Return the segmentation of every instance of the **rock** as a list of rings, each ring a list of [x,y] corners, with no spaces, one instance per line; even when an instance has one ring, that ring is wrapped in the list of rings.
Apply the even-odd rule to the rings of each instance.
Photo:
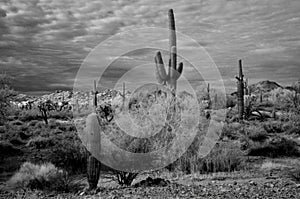
[[[255,186],[258,184],[252,180],[248,182],[250,183],[248,184]]]

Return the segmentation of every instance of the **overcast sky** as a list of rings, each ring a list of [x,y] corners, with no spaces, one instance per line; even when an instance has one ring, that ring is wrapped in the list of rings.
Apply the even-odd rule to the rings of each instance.
[[[245,74],[249,79],[251,83],[266,79],[273,80],[283,85],[289,85],[300,77],[300,0],[199,0],[195,1],[179,0],[175,1],[147,0],[1,0],[0,5],[0,69],[15,77],[15,89],[23,91],[51,91],[57,89],[72,89],[76,74],[82,62],[91,51],[100,43],[104,41],[114,34],[138,28],[156,27],[167,28],[167,13],[169,8],[173,8],[175,13],[177,30],[195,40],[205,49],[219,69],[225,84],[229,88],[233,88],[235,84],[234,76],[237,72],[237,65],[238,59],[243,59]],[[112,70],[106,73],[106,80],[121,78],[118,72],[130,65],[128,60],[133,60],[139,62],[153,60],[154,52],[145,50],[130,54],[129,59],[121,59],[113,63]],[[149,76],[154,77],[154,67],[148,63],[145,70],[139,70],[139,75],[130,76],[126,80],[143,81]],[[137,36],[135,41],[128,41],[126,37],[118,41],[118,46],[125,49],[129,42],[147,43],[150,39]],[[103,67],[101,59],[111,59],[115,49],[111,49],[99,59],[97,67]],[[188,42],[183,42],[178,46],[178,50],[190,48]],[[159,39],[167,41],[168,35],[163,33]],[[187,65],[183,73],[188,74],[189,69]],[[191,57],[196,51],[190,50]]]

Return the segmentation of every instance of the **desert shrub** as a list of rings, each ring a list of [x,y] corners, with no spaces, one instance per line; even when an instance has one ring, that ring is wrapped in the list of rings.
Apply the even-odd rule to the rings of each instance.
[[[130,186],[134,180],[138,175],[140,173],[135,173],[129,172],[119,171],[111,169],[110,169],[107,174],[106,178],[110,179],[116,182],[120,185],[123,185]]]
[[[286,131],[287,134],[293,134],[300,135],[300,126],[290,126]]]
[[[237,144],[229,143],[219,143],[221,144],[216,145],[212,151],[205,157],[198,160],[196,164],[197,170],[201,172],[201,173],[222,172],[230,172],[238,170],[242,168],[243,162],[243,156]]]
[[[18,148],[17,148],[12,144],[8,142],[2,141],[0,141],[0,151],[1,151],[0,155],[0,159],[2,159],[2,158],[14,155],[22,154],[22,151]]]
[[[244,160],[243,159],[243,154],[241,150],[239,145],[231,142],[225,143],[220,142],[216,144],[214,148],[204,157],[202,157],[198,154],[185,153],[180,159],[173,163],[171,167],[167,167],[170,171],[170,168],[173,170],[188,173],[198,172],[203,173],[226,172],[230,172],[242,169]]]
[[[11,120],[10,125],[18,126],[21,126],[25,124],[23,122],[19,120],[14,120],[16,121],[12,121]]]
[[[47,137],[37,136],[39,137],[35,137],[28,142],[27,145],[27,146],[32,147],[36,149],[43,149],[47,148],[52,147],[55,145],[56,140],[52,137]]]
[[[29,121],[27,124],[28,127],[34,127],[40,122],[37,120],[31,120],[33,121]]]
[[[40,114],[39,114],[38,110],[34,109],[30,109],[32,110],[24,110],[20,111],[19,116],[18,114],[19,120],[20,120],[24,122],[29,122],[33,120],[40,120],[41,118]]]
[[[273,134],[274,133],[280,133],[284,132],[283,123],[279,121],[270,121],[265,123],[264,122],[263,127],[267,133]]]
[[[226,97],[226,107],[229,108],[227,107],[232,107],[236,106],[237,102],[237,100],[234,96],[228,95]]]
[[[287,111],[294,107],[295,105],[295,93],[292,91],[286,89],[280,88],[279,88],[272,90],[270,93],[271,96],[269,97],[272,99],[270,99],[274,104],[275,106],[281,110]]]
[[[16,146],[24,145],[27,143],[25,142],[23,140],[22,141],[20,137],[15,137],[11,139],[10,138],[10,143]]]
[[[298,144],[294,141],[286,138],[278,138],[273,140],[272,140],[262,144],[257,144],[259,143],[254,144],[249,150],[248,155],[253,156],[262,156],[275,158],[276,157],[299,157],[300,153]]]
[[[266,132],[264,128],[258,125],[252,125],[248,127],[244,130],[246,131],[246,135],[252,140],[256,142],[261,142],[265,141],[268,137],[268,133]]]
[[[52,129],[56,129],[64,132],[75,131],[76,131],[76,128],[74,124],[72,123],[65,123],[59,122],[53,119],[50,119],[48,122],[48,128]]]
[[[0,126],[0,134],[3,134],[7,131],[6,126]]]
[[[57,131],[50,131],[48,128],[48,133],[46,130],[37,137],[33,138],[29,141],[27,145],[31,150],[33,154],[29,158],[30,161],[36,163],[40,163],[48,161],[52,162],[56,166],[60,168],[66,169],[70,173],[81,173],[86,171],[86,152],[84,147],[75,132],[55,133]]]
[[[54,119],[49,119],[48,122],[48,128],[52,129],[56,129],[58,127],[62,125]]]
[[[288,134],[295,134],[300,135],[300,113],[290,112],[288,112],[290,113],[281,118],[283,119],[282,120],[283,125],[282,127],[284,131]]]
[[[288,177],[291,177],[289,178],[295,181],[295,182],[300,183],[300,165],[297,165],[299,166],[294,169],[289,170],[288,173]]]
[[[73,116],[71,111],[63,110],[65,111],[51,111],[49,115],[49,118],[57,119],[62,120],[70,120]]]
[[[231,124],[227,124],[223,126],[221,137],[223,140],[226,137],[230,139],[231,140],[237,140],[240,136],[241,133],[243,133],[242,130],[242,125],[238,123],[229,123]]]
[[[38,165],[33,164],[29,162],[25,162],[21,167],[18,172],[13,175],[11,179],[7,182],[8,186],[13,189],[35,189],[53,191],[65,192],[69,192],[73,188],[75,188],[75,184],[71,181],[66,171],[64,171],[55,167],[53,164],[49,163]]]

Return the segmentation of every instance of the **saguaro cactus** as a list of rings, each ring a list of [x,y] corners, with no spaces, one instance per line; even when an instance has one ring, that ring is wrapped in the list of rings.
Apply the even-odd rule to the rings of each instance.
[[[245,95],[250,95],[249,91],[248,78],[246,78],[246,80],[244,84],[245,91]]]
[[[263,101],[263,94],[262,89],[258,90],[260,91],[260,103],[264,102]]]
[[[88,149],[89,151],[100,150],[100,130],[102,129],[97,129],[100,127],[96,113],[92,113],[92,114],[88,116],[86,120],[86,124],[87,128],[86,129],[86,133],[88,145]],[[87,161],[87,177],[90,189],[94,189],[97,188],[98,180],[99,182],[100,172],[100,163],[95,157],[90,154]],[[94,87],[93,91],[94,97],[93,103],[95,111],[97,107],[97,96],[98,92],[96,89],[96,82],[94,79]]]
[[[99,124],[98,118],[96,113],[92,113],[87,117],[86,122],[85,136],[85,140],[87,143],[87,147],[88,151],[92,153],[93,152],[95,153],[99,151],[101,147],[100,142],[101,136],[100,138],[101,127]],[[99,180],[100,174],[100,163],[95,157],[90,154],[89,155],[87,163],[87,176],[90,190],[91,189],[95,189],[97,186]]]
[[[208,109],[211,109],[211,105],[212,103],[210,93],[210,85],[208,82],[207,87],[207,94],[208,100],[207,98],[208,102]]]
[[[177,81],[179,78],[183,70],[183,62],[179,63],[178,68],[177,67],[177,51],[176,36],[175,23],[174,14],[172,9],[170,9],[168,15],[169,13],[169,31],[170,29],[169,36],[169,49],[170,55],[169,62],[169,66],[168,75],[166,72],[164,64],[161,53],[160,51],[157,52],[155,57],[156,69],[156,75],[158,82],[165,85],[169,85],[174,95],[176,94]]]
[[[97,106],[97,95],[98,93],[96,84],[96,80],[94,80],[94,82],[93,95],[94,95],[93,104],[96,109]]]
[[[99,180],[100,174],[100,163],[96,158],[91,155],[89,155],[87,162],[88,166],[87,167],[87,177],[89,185],[89,189],[96,189]]]
[[[244,77],[242,69],[242,60],[239,60],[239,76],[236,76],[237,82],[237,90],[238,106],[238,115],[240,120],[243,120],[244,110],[244,81],[243,77]]]
[[[298,97],[298,89],[295,90],[294,103],[295,107],[298,107],[298,100],[299,102]]]
[[[122,87],[123,89],[122,94],[120,94],[122,98],[122,109],[124,109],[126,97],[125,87],[125,83],[124,81]]]

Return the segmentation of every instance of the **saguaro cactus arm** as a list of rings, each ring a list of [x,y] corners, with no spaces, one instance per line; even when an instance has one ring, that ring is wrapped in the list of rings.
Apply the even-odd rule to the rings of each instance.
[[[160,52],[157,52],[155,57],[156,69],[156,74],[158,75],[156,75],[158,82],[164,84],[168,81],[169,77],[169,75],[167,75],[164,64],[162,57]]]

